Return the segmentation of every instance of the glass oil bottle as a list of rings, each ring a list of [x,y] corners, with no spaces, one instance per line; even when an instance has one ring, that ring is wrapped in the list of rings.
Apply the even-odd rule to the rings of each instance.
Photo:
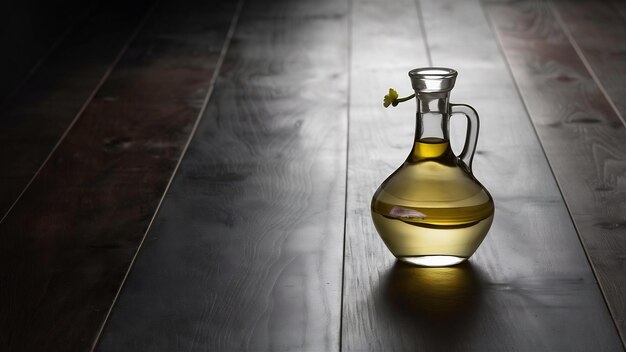
[[[473,254],[486,236],[494,216],[494,204],[491,195],[473,176],[471,167],[477,141],[479,125],[478,114],[468,105],[449,103],[449,97],[458,73],[453,69],[428,67],[411,70],[409,74],[415,92],[417,104],[417,119],[415,139],[411,152],[404,163],[380,185],[372,198],[371,211],[374,225],[388,248],[399,260],[422,266],[449,266],[461,263]],[[466,140],[463,150],[458,156],[453,153],[449,140],[449,127],[450,117],[455,114],[465,115],[468,120]]]

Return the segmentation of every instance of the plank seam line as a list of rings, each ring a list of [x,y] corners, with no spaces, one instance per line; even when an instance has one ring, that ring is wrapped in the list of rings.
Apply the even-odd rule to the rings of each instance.
[[[215,84],[220,73],[226,54],[228,50],[236,28],[244,1],[245,0],[239,0],[233,15],[230,26],[225,38],[225,41],[216,64],[214,72],[209,83],[209,87],[201,108],[175,167],[165,188],[149,223],[130,263],[122,281],[108,310],[104,320],[97,334],[90,351],[94,351],[100,339],[114,307],[125,284],[131,270],[153,224],[158,214],[171,185],[183,160],[205,112],[213,92]]]
[[[78,19],[57,37],[51,46],[31,68],[23,79],[21,79],[15,88],[0,102],[0,106],[4,106],[6,104],[15,96],[40,68],[43,64],[69,35],[71,33],[77,28],[79,24],[86,19],[89,14],[93,11],[96,6],[96,2],[94,2],[85,10],[80,14]]]
[[[552,2],[548,0],[547,3],[549,9],[559,26],[568,38],[568,40],[576,52],[584,66],[609,104],[624,126],[626,127],[626,120],[621,114],[606,90],[587,59],[582,50],[569,30],[569,29],[562,19],[558,11]]]
[[[352,72],[352,30],[353,0],[348,0],[347,29],[347,87],[347,96],[346,133],[346,160],[344,206],[344,222],[342,260],[340,310],[339,339],[339,351],[342,351],[343,347],[343,324],[345,284],[345,271],[346,253],[347,231],[348,200],[349,163],[350,128],[351,108],[351,98],[352,88],[351,84]]]
[[[416,9],[418,20],[422,34],[422,37],[424,41],[425,50],[427,55],[429,66],[433,66],[433,62],[430,50],[430,47],[427,36],[426,31],[425,23],[422,10],[421,7],[420,0],[415,0]]]
[[[121,59],[124,53],[125,53],[143,25],[150,12],[142,19],[135,30],[131,35],[125,44],[109,66],[95,87],[85,101],[85,102],[65,130],[35,173],[24,187],[15,200],[0,219],[0,224],[6,219],[13,209],[33,183],[36,178],[38,177],[42,170],[65,139],[74,126],[81,117],[96,95],[99,90],[108,78]]]
[[[522,94],[518,83],[514,74],[508,58],[505,53],[502,39],[486,9],[484,3],[480,1],[483,12],[498,45],[499,51],[504,60],[509,76],[512,80],[516,88],[517,94],[522,103],[527,117],[530,122],[549,169],[556,184],[570,219],[573,225],[583,251],[595,280],[597,286],[601,294],[614,326],[623,345],[626,346],[626,341],[619,330],[614,313],[609,305],[604,291],[598,278],[598,274],[593,265],[589,254],[585,246],[579,229],[575,222],[568,204],[565,198],[563,191],[548,157],[534,122],[529,111],[527,103]],[[499,4],[495,6],[503,6]]]

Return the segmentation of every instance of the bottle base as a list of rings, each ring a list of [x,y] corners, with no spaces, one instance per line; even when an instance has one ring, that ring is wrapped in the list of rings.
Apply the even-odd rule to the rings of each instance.
[[[465,261],[467,258],[453,256],[439,255],[433,255],[431,256],[426,256],[404,257],[397,257],[398,260],[404,262],[415,265],[419,266],[428,267],[445,267],[457,265]]]

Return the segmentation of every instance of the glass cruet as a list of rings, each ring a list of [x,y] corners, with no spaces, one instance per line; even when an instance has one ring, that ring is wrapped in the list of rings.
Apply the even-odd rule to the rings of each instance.
[[[486,236],[494,217],[494,204],[491,195],[472,174],[472,162],[478,137],[479,121],[476,111],[468,105],[448,103],[450,92],[454,86],[457,75],[455,70],[447,68],[428,67],[411,70],[409,74],[417,101],[416,130],[413,147],[405,162],[382,183],[374,194],[371,204],[372,219],[380,236],[388,248],[399,260],[417,265],[434,267],[455,265],[464,261],[473,254]],[[464,148],[458,156],[451,150],[449,139],[449,129],[450,117],[456,114],[466,115],[468,123]]]

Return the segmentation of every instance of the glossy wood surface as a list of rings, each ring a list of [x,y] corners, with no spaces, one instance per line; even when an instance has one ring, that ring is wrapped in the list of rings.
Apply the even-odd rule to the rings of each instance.
[[[330,351],[338,349],[339,341],[347,124],[347,1],[260,1],[248,0],[245,4],[207,110],[116,304],[98,348],[102,351],[179,351],[292,350]]]
[[[0,226],[0,351],[88,351],[93,344],[184,148],[204,103],[235,5],[188,1],[183,5],[172,1],[159,4],[126,51],[116,67],[20,200]]]
[[[594,81],[545,2],[531,5],[513,5],[491,6],[489,10],[517,84],[541,141],[599,283],[623,339],[626,331],[626,276],[624,272],[624,254],[626,250],[626,185],[623,180],[626,166],[626,128]]]
[[[123,5],[118,2],[98,4],[85,18],[80,19],[68,35],[12,97],[0,106],[0,164],[2,168],[0,175],[0,219],[3,218],[56,145],[106,77],[149,7],[149,2],[136,1],[131,5]]]
[[[386,37],[385,32],[367,31],[374,22],[384,28],[392,15],[400,28],[413,35],[412,49],[430,53],[433,66],[453,67],[459,70],[457,84],[452,92],[451,101],[472,104],[480,113],[482,122],[478,150],[474,163],[475,175],[490,191],[496,203],[496,218],[487,238],[469,262],[453,268],[417,268],[396,262],[380,240],[369,218],[369,202],[374,189],[403,161],[397,157],[409,151],[413,135],[413,106],[407,111],[384,112],[380,104],[381,89],[360,89],[351,91],[349,166],[342,345],[344,350],[547,351],[563,350],[576,351],[596,350],[611,351],[622,349],[619,339],[542,151],[478,1],[419,1],[417,10],[409,3],[400,5],[409,15],[419,10],[424,21],[424,40],[420,40],[415,16],[397,18],[397,10],[380,3],[355,1],[353,16],[352,86],[376,88],[390,83],[390,74],[378,68],[380,62],[394,61],[399,57],[421,58]],[[372,57],[367,50],[370,42],[376,42],[386,57]],[[462,143],[464,134],[457,130],[453,137]],[[409,86],[406,76],[398,85]],[[402,126],[405,131],[393,133]],[[370,37],[379,32],[381,37]]]
[[[625,127],[618,115],[623,103],[622,34],[626,18],[621,1],[553,0],[549,1],[473,0],[242,0],[238,2],[160,0],[152,7],[146,2],[100,2],[57,46],[10,101],[0,107],[0,211],[8,216],[0,221],[0,351],[271,351],[623,351],[617,327],[624,331],[624,213]],[[491,232],[469,262],[450,268],[420,268],[397,263],[372,226],[369,203],[375,190],[404,160],[414,139],[415,102],[384,110],[381,99],[391,86],[407,96],[411,91],[407,70],[428,65],[453,67],[460,72],[450,101],[475,106],[482,122],[473,171],[495,198],[496,216]],[[465,138],[465,121],[455,116],[452,125],[452,147],[458,154]]]

